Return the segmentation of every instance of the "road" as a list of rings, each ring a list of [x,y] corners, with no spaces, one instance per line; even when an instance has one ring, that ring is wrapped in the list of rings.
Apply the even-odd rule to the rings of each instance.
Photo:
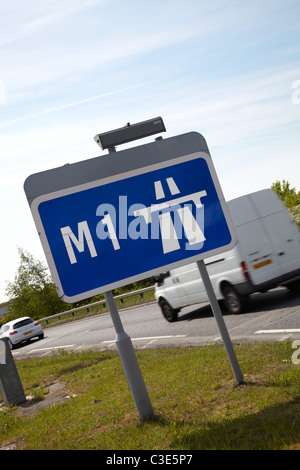
[[[130,337],[136,349],[164,347],[182,347],[203,345],[220,341],[220,334],[209,304],[204,304],[187,307],[181,311],[177,322],[169,323],[164,319],[156,303],[152,303],[120,311],[120,315],[125,331]],[[263,294],[256,294],[251,297],[247,313],[236,315],[223,313],[224,319],[232,342],[245,343],[249,342],[270,341],[300,340],[300,291],[291,294],[287,289],[278,288]],[[13,351],[14,358],[18,358],[47,355],[58,349],[75,350],[82,350],[92,348],[103,350],[115,348],[115,333],[110,314],[103,314],[98,316],[88,317],[62,325],[45,328],[45,338],[41,340],[31,340],[29,344],[22,345]]]

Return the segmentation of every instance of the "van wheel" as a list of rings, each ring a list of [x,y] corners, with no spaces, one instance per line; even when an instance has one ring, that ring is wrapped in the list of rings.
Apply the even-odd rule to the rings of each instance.
[[[227,310],[231,313],[238,314],[242,312],[246,304],[247,299],[238,294],[236,290],[230,285],[225,285],[227,286],[223,287],[222,292],[224,296],[224,303]]]
[[[173,322],[177,320],[178,314],[178,310],[174,310],[170,305],[165,299],[161,299],[159,302],[159,305],[161,309],[163,315],[165,319],[169,322]]]

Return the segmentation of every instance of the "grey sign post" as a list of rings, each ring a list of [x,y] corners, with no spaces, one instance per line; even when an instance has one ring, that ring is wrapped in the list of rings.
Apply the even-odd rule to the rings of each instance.
[[[242,384],[244,381],[243,375],[238,362],[231,340],[221,311],[210,279],[204,261],[200,259],[197,263],[198,268],[210,302],[211,307],[219,329],[226,351],[233,371],[236,379],[239,384]]]

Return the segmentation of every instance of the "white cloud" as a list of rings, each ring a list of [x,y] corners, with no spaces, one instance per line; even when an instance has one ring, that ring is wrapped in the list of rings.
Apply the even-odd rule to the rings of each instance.
[[[4,42],[14,45],[14,51],[12,56],[10,47],[3,51],[4,77],[10,93],[10,102],[15,102],[22,97],[36,98],[33,93],[42,93],[38,87],[42,86],[45,93],[51,98],[60,86],[67,86],[93,73],[105,74],[105,69],[113,64],[126,68],[126,61],[133,57],[137,58],[158,50],[160,54],[172,46],[186,43],[187,53],[190,46],[190,40],[194,38],[199,55],[203,53],[211,41],[216,41],[214,34],[218,38],[218,42],[234,28],[240,30],[253,17],[257,17],[257,11],[244,4],[234,5],[227,4],[224,10],[222,1],[203,2],[195,1],[186,1],[183,9],[180,1],[172,0],[172,9],[169,1],[154,1],[150,4],[135,2],[90,0],[85,2],[64,0],[60,2],[38,2],[31,0],[30,2],[20,3],[16,13],[16,6],[3,12]],[[164,70],[168,66],[168,54],[161,65]],[[11,26],[5,30],[6,23]],[[214,52],[218,53],[219,44]],[[216,14],[222,9],[222,15]],[[236,23],[236,14],[240,19]],[[86,15],[90,10],[92,15]]]
[[[41,2],[37,0],[26,0],[26,2],[18,0],[10,3],[1,3],[0,10],[0,24],[2,31],[6,34],[2,34],[0,42],[1,46],[13,44],[29,37],[37,35],[44,32],[45,28],[55,26],[55,23],[63,19],[70,18],[74,15],[92,7],[102,4],[106,0],[86,0],[83,2],[80,0],[44,0]]]

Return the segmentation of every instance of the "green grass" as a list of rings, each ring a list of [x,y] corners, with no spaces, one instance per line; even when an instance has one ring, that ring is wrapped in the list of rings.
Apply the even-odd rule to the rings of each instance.
[[[25,416],[20,413],[21,407],[0,410],[0,447],[13,442],[20,449],[115,449],[129,450],[256,449],[300,449],[300,365],[293,364],[291,342],[234,346],[246,381],[246,385],[238,385],[235,380],[224,348],[220,345],[208,346],[197,348],[149,350],[137,351],[137,356],[155,413],[155,420],[140,422],[117,352],[84,351],[79,353],[60,351],[51,356],[39,359],[34,358],[15,361],[26,394],[36,394],[37,399],[46,397],[51,383],[59,382],[65,384],[67,392],[73,396],[64,403],[41,410],[35,414]]]

